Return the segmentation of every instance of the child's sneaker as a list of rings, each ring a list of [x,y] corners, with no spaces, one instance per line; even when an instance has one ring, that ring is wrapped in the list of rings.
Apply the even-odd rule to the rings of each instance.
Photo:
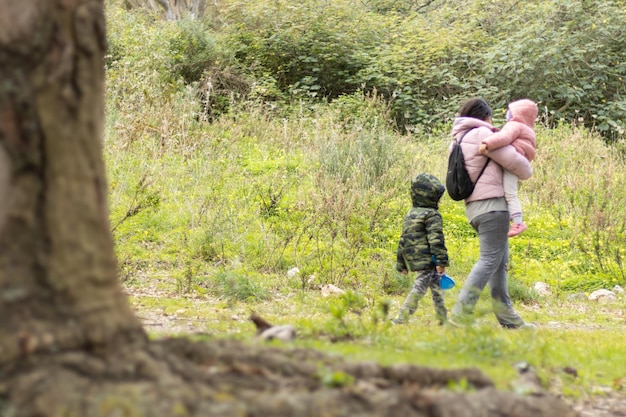
[[[513,223],[507,235],[509,237],[513,237],[518,235],[525,231],[527,229],[527,225],[526,224],[522,222],[523,223]]]

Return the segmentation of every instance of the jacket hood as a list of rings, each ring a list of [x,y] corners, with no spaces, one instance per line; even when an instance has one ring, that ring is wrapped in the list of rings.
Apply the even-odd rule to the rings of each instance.
[[[530,127],[533,127],[536,119],[538,115],[538,108],[537,104],[533,101],[528,99],[522,99],[510,103],[508,107],[511,113],[511,119],[525,124]]]
[[[424,173],[420,173],[416,178],[411,181],[411,196],[413,207],[419,207],[436,208],[438,207],[438,203],[445,190],[444,186],[438,178],[430,174]]]
[[[485,127],[489,129],[493,132],[499,131],[498,129],[491,125],[489,122],[474,118],[468,117],[456,117],[453,122],[452,129],[452,135],[457,138],[462,134],[469,130],[474,128]]]

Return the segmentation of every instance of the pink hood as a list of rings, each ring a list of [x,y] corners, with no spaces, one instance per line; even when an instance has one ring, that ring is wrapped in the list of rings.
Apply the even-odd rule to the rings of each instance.
[[[483,143],[487,145],[490,155],[493,150],[501,148],[507,145],[512,145],[516,151],[523,155],[531,162],[536,156],[536,136],[533,129],[535,120],[538,114],[538,109],[536,104],[532,100],[524,99],[513,102],[509,104],[509,109],[511,116],[510,120],[505,124],[500,132],[483,139]]]
[[[508,107],[511,112],[512,117],[511,120],[517,121],[524,124],[530,128],[534,128],[534,123],[537,118],[538,114],[538,109],[537,105],[534,101],[527,99],[522,99],[510,103]]]

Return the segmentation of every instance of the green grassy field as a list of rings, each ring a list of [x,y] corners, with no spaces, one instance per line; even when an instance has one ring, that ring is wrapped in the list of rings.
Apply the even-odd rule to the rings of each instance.
[[[255,327],[246,319],[253,310],[275,324],[294,324],[300,334],[296,345],[337,353],[355,360],[371,360],[387,364],[405,362],[438,367],[480,367],[503,389],[511,389],[515,362],[526,361],[537,368],[546,388],[575,398],[621,390],[626,370],[622,355],[626,346],[624,297],[603,305],[586,300],[569,300],[568,295],[624,284],[622,264],[624,211],[623,163],[619,153],[585,131],[565,126],[557,130],[538,129],[540,147],[533,178],[520,187],[529,230],[511,241],[510,278],[515,305],[524,318],[539,325],[538,331],[504,331],[497,326],[487,298],[478,303],[479,327],[462,329],[437,326],[430,298],[425,299],[408,326],[389,326],[388,315],[396,313],[411,283],[392,272],[401,216],[408,207],[407,179],[421,170],[443,176],[448,136],[422,138],[395,134],[386,130],[341,130],[322,108],[317,117],[274,120],[252,113],[211,124],[190,127],[186,144],[169,136],[163,146],[157,134],[132,143],[116,131],[109,131],[105,147],[110,183],[111,215],[120,267],[120,275],[135,307],[154,337],[176,334],[200,334],[204,338],[235,338],[252,342]],[[462,205],[445,197],[441,205],[452,264],[448,271],[460,285],[447,293],[446,304],[451,308],[459,288],[477,256],[477,241],[463,214]],[[323,298],[320,286],[332,283],[349,293]],[[532,288],[537,280],[550,284],[553,294],[542,298]],[[379,157],[386,168],[374,175],[371,165]],[[289,278],[288,270],[298,266],[300,273]],[[577,378],[562,370],[568,367],[577,370]]]

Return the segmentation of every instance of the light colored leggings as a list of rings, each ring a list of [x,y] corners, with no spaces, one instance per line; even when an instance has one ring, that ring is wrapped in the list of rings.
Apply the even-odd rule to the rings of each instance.
[[[517,193],[517,189],[519,178],[513,173],[507,170],[504,170],[503,179],[504,196],[507,203],[508,208],[511,218],[518,222],[522,222],[522,208]]]
[[[522,326],[525,322],[513,308],[509,295],[507,279],[508,247],[509,213],[505,211],[494,211],[477,216],[471,223],[478,234],[480,247],[480,256],[470,272],[462,288],[457,301],[452,311],[452,320],[464,321],[463,316],[472,313],[483,289],[487,284],[490,289],[494,313],[498,321],[503,327],[514,328]]]

